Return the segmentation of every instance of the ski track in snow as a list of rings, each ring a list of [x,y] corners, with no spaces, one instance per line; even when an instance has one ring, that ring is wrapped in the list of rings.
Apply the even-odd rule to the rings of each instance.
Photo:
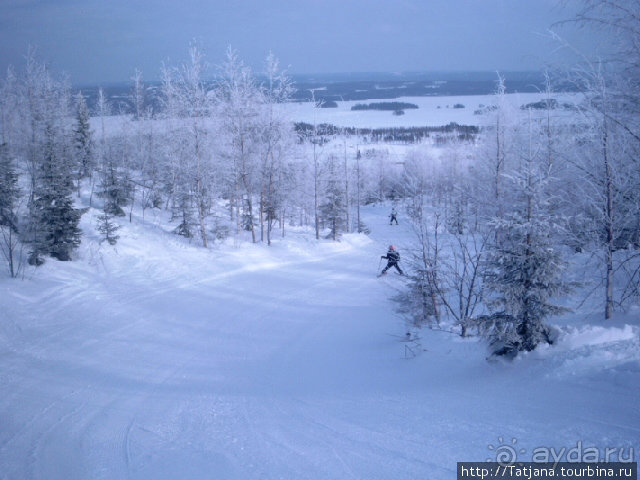
[[[453,478],[457,461],[482,461],[496,453],[488,447],[515,440],[524,457],[539,446],[572,448],[577,444],[640,449],[639,345],[637,328],[568,331],[568,341],[509,363],[485,361],[486,351],[479,341],[425,328],[411,345],[417,357],[405,359],[404,324],[395,313],[389,297],[405,280],[395,273],[376,279],[378,259],[392,242],[405,254],[412,236],[400,213],[400,225],[388,226],[388,206],[366,207],[362,218],[372,230],[370,238],[352,234],[339,244],[306,242],[304,237],[275,243],[273,249],[241,246],[238,250],[216,247],[209,251],[167,240],[167,235],[134,227],[112,250],[83,250],[90,260],[62,264],[49,261],[33,279],[23,282],[0,279],[0,308],[6,316],[0,328],[0,479],[134,479],[217,478],[368,479]]]

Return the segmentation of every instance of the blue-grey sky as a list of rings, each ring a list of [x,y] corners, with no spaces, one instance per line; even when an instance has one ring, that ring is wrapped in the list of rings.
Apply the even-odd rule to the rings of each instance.
[[[190,41],[197,39],[203,47],[211,64],[219,64],[227,47],[231,45],[245,62],[258,71],[270,49],[294,73],[454,70],[528,70],[542,68],[556,45],[545,35],[552,22],[572,17],[571,6],[559,7],[556,0],[159,0],[0,0],[0,68],[4,72],[9,64],[20,68],[29,45],[37,47],[38,53],[54,70],[67,72],[75,84],[128,80],[135,68],[141,69],[147,80],[159,78],[162,61],[176,64],[185,60]],[[587,50],[596,48],[596,40],[586,33],[565,29],[562,33],[579,48]]]

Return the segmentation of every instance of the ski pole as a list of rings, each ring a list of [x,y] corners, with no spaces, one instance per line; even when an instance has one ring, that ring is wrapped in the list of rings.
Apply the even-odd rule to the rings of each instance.
[[[380,257],[379,262],[376,272],[377,274],[380,270],[380,269],[382,258],[381,259]]]

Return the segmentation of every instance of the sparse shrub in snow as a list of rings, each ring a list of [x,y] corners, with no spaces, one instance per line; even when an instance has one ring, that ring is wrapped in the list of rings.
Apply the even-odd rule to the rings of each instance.
[[[402,191],[409,201],[407,208],[407,214],[410,220],[416,243],[414,248],[407,254],[409,268],[405,268],[408,281],[406,287],[393,299],[398,303],[397,310],[409,319],[415,327],[440,325],[440,317],[438,293],[440,289],[439,282],[439,216],[431,217],[426,212],[427,196],[430,190],[430,175],[421,157],[416,156],[408,159],[405,163],[402,185]]]
[[[231,233],[231,229],[228,223],[218,216],[214,216],[214,225],[211,231],[211,233],[217,241],[222,241],[226,239]]]
[[[365,235],[369,235],[371,232],[370,228],[363,222],[361,221],[360,223],[357,231],[360,233],[364,233]]]

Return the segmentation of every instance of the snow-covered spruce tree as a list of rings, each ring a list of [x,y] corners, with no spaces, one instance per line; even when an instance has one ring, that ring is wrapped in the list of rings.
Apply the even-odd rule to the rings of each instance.
[[[0,81],[0,142],[3,146],[3,155],[16,159],[22,158],[26,156],[25,149],[29,132],[29,123],[27,120],[27,109],[25,103],[24,81],[21,80],[11,66],[9,67],[5,78]]]
[[[173,172],[172,191],[170,196],[171,202],[171,222],[176,221],[179,223],[173,231],[176,234],[190,239],[194,237],[198,231],[198,226],[194,192],[193,191],[194,186],[192,165],[188,163],[183,163],[179,161],[182,157],[181,152],[181,148],[178,143],[175,149],[171,149],[171,160]]]
[[[534,134],[529,130],[529,143],[523,150],[520,166],[503,177],[510,199],[501,215],[494,217],[492,227],[500,233],[490,246],[485,267],[487,300],[495,313],[479,318],[479,328],[489,339],[493,354],[513,356],[519,351],[531,351],[541,342],[552,343],[551,331],[544,321],[547,317],[563,312],[564,308],[551,303],[551,297],[570,292],[570,285],[562,279],[562,273],[565,265],[554,244],[553,233],[559,226],[557,220],[550,215],[549,199],[547,195],[548,169],[538,156],[533,144]]]
[[[109,152],[103,159],[103,163],[100,169],[100,183],[97,195],[105,200],[103,210],[112,216],[126,216],[123,207],[129,203],[130,199],[130,190],[126,176],[113,157],[113,152]]]
[[[121,164],[121,158],[125,156],[123,143],[126,139],[120,138],[106,138],[105,119],[111,112],[111,107],[101,87],[98,92],[97,109],[101,125],[101,131],[97,149],[99,164],[99,182],[96,195],[104,200],[103,210],[108,212],[112,216],[126,216],[123,207],[129,204],[131,197],[131,186],[125,170]]]
[[[128,194],[125,182],[113,157],[113,149],[109,148],[102,156],[102,164],[100,167],[100,180],[97,195],[103,199],[102,213],[98,216],[96,227],[106,241],[111,245],[115,245],[119,237],[115,233],[119,227],[112,219],[116,216],[124,216],[125,213],[122,207],[128,202]]]
[[[174,233],[192,239],[197,229],[197,223],[195,219],[195,211],[193,194],[188,183],[179,180],[176,184],[176,190],[173,195],[172,218],[179,220],[178,226],[174,229]]]
[[[32,215],[34,196],[47,146],[51,143],[51,134],[54,133],[55,148],[61,151],[67,147],[68,139],[68,124],[70,100],[70,88],[67,82],[53,78],[45,64],[38,59],[34,49],[29,49],[26,58],[25,71],[15,76],[11,70],[7,76],[11,86],[10,93],[2,102],[8,101],[13,109],[8,123],[7,140],[11,153],[21,164],[27,173],[28,183],[25,192],[28,198],[29,215],[21,233],[27,242],[34,244],[38,235],[36,217]],[[73,170],[68,174],[73,180]],[[63,158],[70,160],[66,154]]]
[[[74,208],[72,194],[74,189],[72,170],[72,163],[69,158],[69,150],[61,145],[60,132],[56,132],[54,126],[47,126],[45,133],[45,142],[42,159],[38,162],[38,166],[32,200],[30,206],[31,222],[34,234],[29,263],[33,265],[40,265],[44,261],[42,256],[47,254],[61,261],[71,260],[71,253],[80,243],[81,232],[78,226],[80,219],[80,212]]]
[[[95,169],[94,154],[94,144],[92,131],[90,125],[90,114],[84,97],[80,91],[75,98],[76,119],[73,129],[73,152],[75,167],[75,175],[77,183],[78,197],[80,194],[80,186],[82,178],[91,178]]]
[[[18,151],[22,152],[30,182],[28,186],[28,215],[21,232],[23,238],[30,246],[29,262],[37,266],[44,261],[43,256],[49,255],[60,260],[70,260],[72,251],[80,243],[79,212],[74,208],[72,198],[74,174],[70,127],[71,105],[70,88],[67,82],[54,79],[45,65],[37,60],[31,50],[27,57],[26,69],[19,94],[23,98],[19,103],[23,108],[25,130],[20,135],[23,146]]]
[[[325,189],[325,197],[320,206],[320,213],[324,225],[330,229],[329,237],[336,241],[346,229],[346,209],[343,176],[338,167],[337,163],[337,159],[334,155],[330,155],[327,161],[326,170],[327,179]]]
[[[16,171],[14,163],[9,155],[9,149],[7,143],[0,144],[0,226],[6,226],[17,232],[17,206],[20,195],[20,191],[18,187],[18,175]]]
[[[97,227],[98,231],[102,234],[103,240],[108,242],[111,245],[115,245],[120,237],[116,233],[120,227],[113,220],[113,215],[110,214],[108,210],[103,210],[102,214],[98,216]]]
[[[7,143],[2,143],[0,149],[0,249],[7,263],[10,276],[15,277],[18,275],[21,265],[17,210],[20,197],[20,191],[18,185],[18,175],[15,169],[15,165],[9,155]]]

